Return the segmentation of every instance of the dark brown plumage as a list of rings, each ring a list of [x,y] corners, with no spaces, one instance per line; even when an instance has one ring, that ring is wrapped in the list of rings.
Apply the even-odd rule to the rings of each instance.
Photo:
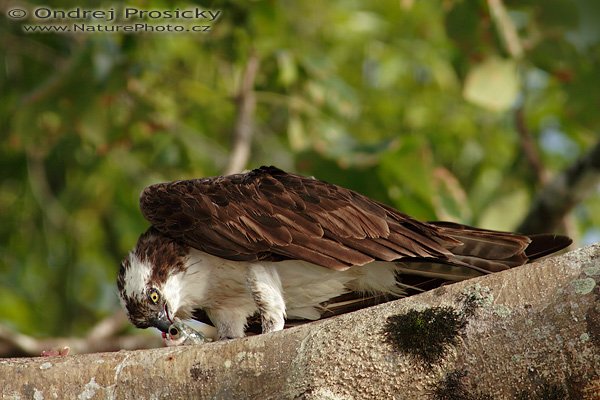
[[[524,235],[480,229],[449,222],[420,222],[390,207],[347,189],[318,180],[287,173],[273,167],[262,167],[245,174],[163,183],[147,187],[139,198],[142,212],[152,225],[139,239],[135,247],[123,261],[117,281],[121,301],[131,321],[140,328],[153,326],[166,333],[174,320],[193,318],[214,324],[219,339],[242,337],[248,332],[273,332],[303,321],[328,317],[403,296],[435,288],[445,283],[514,267],[564,248],[572,242],[568,237],[551,235]]]
[[[287,173],[274,167],[262,167],[247,173],[212,178],[178,181],[153,185],[146,188],[140,197],[140,206],[143,214],[157,230],[167,236],[207,253],[230,260],[245,261],[299,259],[325,267],[340,270],[378,260],[417,263],[403,271],[410,274],[412,268],[420,269],[427,262],[470,269],[475,275],[488,272],[494,272],[520,265],[568,246],[572,242],[568,237],[553,235],[523,235],[480,229],[448,222],[420,222],[390,207],[350,190],[314,179]]]

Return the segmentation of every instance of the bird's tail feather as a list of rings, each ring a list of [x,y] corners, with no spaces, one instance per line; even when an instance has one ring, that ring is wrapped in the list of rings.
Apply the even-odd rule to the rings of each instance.
[[[411,275],[428,278],[435,278],[450,281],[458,281],[468,279],[486,274],[486,270],[478,267],[474,267],[467,265],[460,265],[441,263],[438,261],[428,261],[425,259],[419,262],[412,262],[398,263],[396,271],[402,275]]]
[[[546,256],[569,246],[573,242],[570,238],[566,236],[550,234],[537,234],[533,235],[530,235],[531,242],[525,251],[526,255],[530,261]]]
[[[563,249],[572,243],[571,239],[565,236],[548,234],[530,235],[525,235],[482,229],[454,223],[437,221],[429,223],[438,227],[442,234],[456,240],[459,244],[451,244],[448,249],[453,256],[444,261],[436,260],[421,259],[408,262],[399,262],[398,271],[402,273],[452,281],[467,279],[489,273],[497,272],[518,266]]]
[[[396,262],[396,278],[398,290],[391,291],[387,294],[367,293],[358,291],[350,292],[332,299],[322,304],[322,318],[327,318],[386,302],[395,299],[429,290],[446,284],[512,268],[526,263],[562,249],[571,244],[571,239],[564,236],[547,234],[535,235],[523,235],[475,228],[448,222],[433,222],[444,234],[452,239],[447,244],[452,256],[446,260],[422,258]],[[288,320],[285,327],[297,325],[302,322]]]

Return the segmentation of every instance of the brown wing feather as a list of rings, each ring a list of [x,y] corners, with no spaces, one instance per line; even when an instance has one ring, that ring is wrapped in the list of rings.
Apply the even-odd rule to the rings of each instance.
[[[334,269],[342,270],[354,265],[363,265],[375,260],[415,263],[413,267],[406,265],[405,269],[425,272],[424,262],[437,262],[430,275],[443,275],[443,265],[469,267],[473,273],[493,272],[516,266],[566,247],[572,242],[566,236],[536,235],[530,236],[480,229],[448,222],[420,222],[390,207],[372,200],[351,190],[306,177],[290,174],[273,167],[262,167],[248,173],[220,177],[163,183],[147,187],[141,195],[140,204],[143,215],[162,233],[198,249],[226,259],[247,261],[297,259]]]
[[[333,269],[345,269],[354,265],[363,265],[375,260],[393,261],[411,257],[447,259],[453,255],[444,247],[458,243],[433,225],[419,222],[353,191],[310,178],[286,173],[273,167],[263,167],[248,173],[212,178],[163,183],[150,186],[141,193],[140,204],[143,215],[160,231],[193,247],[224,258],[235,260],[263,260],[300,259]]]

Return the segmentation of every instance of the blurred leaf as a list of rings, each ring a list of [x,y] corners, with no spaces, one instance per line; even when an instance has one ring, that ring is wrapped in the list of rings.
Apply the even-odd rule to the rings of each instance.
[[[288,135],[291,148],[296,151],[301,151],[306,150],[309,144],[308,138],[306,136],[301,120],[298,116],[293,116],[289,119],[288,126]]]
[[[544,25],[556,27],[569,28],[576,27],[579,21],[578,18],[578,12],[576,2],[572,0],[546,0],[543,7],[540,7],[540,12],[539,16],[540,20]]]
[[[507,59],[502,59],[495,57],[491,57],[472,68],[466,79],[463,93],[465,98],[473,103],[494,111],[505,111],[514,104],[519,92],[519,78],[515,61]]]
[[[279,80],[284,86],[288,86],[296,82],[298,77],[298,73],[295,61],[290,53],[286,51],[282,51],[277,54],[277,58],[279,69]]]
[[[433,195],[436,211],[436,219],[458,222],[467,222],[471,220],[472,214],[468,200],[468,197],[457,178],[448,170],[444,168],[436,168],[434,172],[434,177],[436,184],[435,191]]]
[[[433,187],[433,167],[431,163],[431,156],[428,149],[419,138],[408,137],[403,140],[399,148],[383,155],[380,164],[380,176],[389,188],[389,195],[399,209],[418,218],[433,219],[435,215],[434,207],[431,201],[434,192]]]
[[[530,198],[525,190],[516,190],[509,194],[501,197],[492,202],[481,214],[478,225],[483,228],[509,231],[513,231],[518,224],[524,217],[528,209]]]

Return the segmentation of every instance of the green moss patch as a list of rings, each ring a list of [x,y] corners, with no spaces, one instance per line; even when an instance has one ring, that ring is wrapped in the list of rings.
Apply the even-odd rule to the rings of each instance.
[[[426,365],[431,366],[442,359],[448,351],[449,347],[456,344],[460,330],[466,325],[466,321],[462,314],[449,307],[434,307],[421,311],[412,310],[404,314],[389,316],[383,329],[386,341],[392,345],[395,350],[412,356],[423,361]]]
[[[492,400],[491,396],[475,393],[471,390],[462,382],[462,378],[466,376],[466,372],[460,371],[452,371],[445,376],[445,378],[436,385],[432,392],[432,398],[435,400]]]

